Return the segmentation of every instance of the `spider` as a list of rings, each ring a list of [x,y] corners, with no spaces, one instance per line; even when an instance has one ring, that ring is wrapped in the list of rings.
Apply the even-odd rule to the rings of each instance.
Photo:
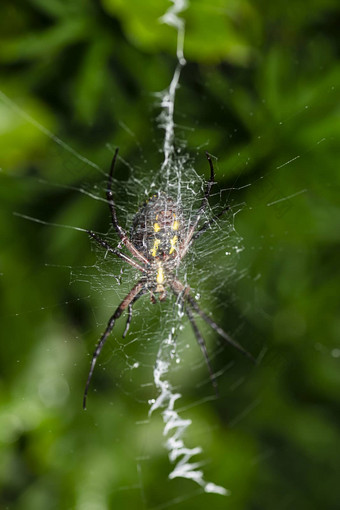
[[[211,157],[208,152],[206,155],[210,169],[210,175],[200,206],[189,223],[185,224],[182,211],[179,204],[169,196],[161,192],[153,196],[140,207],[134,218],[130,235],[121,227],[118,221],[115,203],[112,191],[112,180],[118,153],[117,147],[112,160],[108,180],[106,195],[113,225],[122,243],[131,254],[128,255],[113,247],[91,230],[86,231],[90,237],[109,252],[117,256],[129,264],[141,273],[141,277],[122,301],[109,320],[106,328],[95,347],[85,387],[83,401],[83,409],[86,410],[87,396],[89,387],[97,359],[117,320],[126,309],[128,313],[127,322],[123,337],[127,334],[132,317],[132,308],[135,302],[143,295],[149,293],[151,302],[155,304],[157,297],[161,301],[165,300],[169,290],[175,295],[179,302],[185,305],[185,311],[206,362],[213,387],[217,394],[217,384],[210,363],[204,339],[197,326],[194,315],[198,315],[229,344],[254,361],[253,357],[239,343],[234,340],[203,311],[190,293],[190,287],[186,286],[177,279],[176,271],[182,260],[188,252],[193,242],[205,232],[210,226],[215,221],[228,210],[229,206],[225,207],[220,213],[204,223],[199,228],[199,223],[206,208],[212,187],[214,183],[214,169]]]

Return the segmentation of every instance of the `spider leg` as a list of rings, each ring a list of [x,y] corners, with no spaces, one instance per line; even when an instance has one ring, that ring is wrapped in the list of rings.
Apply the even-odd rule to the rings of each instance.
[[[210,226],[222,216],[229,210],[230,210],[230,206],[229,205],[225,207],[220,212],[220,213],[216,215],[205,223],[203,225],[193,236],[192,239],[195,240],[208,230]]]
[[[204,198],[201,207],[206,207],[207,202],[210,195],[211,189],[215,181],[215,175],[213,163],[211,157],[211,156],[207,151],[206,153],[206,157],[207,157],[210,168],[210,178],[208,182],[207,187]]]
[[[208,200],[211,192],[211,189],[215,181],[215,176],[213,164],[210,154],[207,151],[206,154],[210,168],[210,177],[206,187],[205,193],[200,206],[195,215],[186,237],[183,241],[179,251],[181,260],[185,255],[189,248],[195,232],[202,215],[208,204]]]
[[[139,252],[130,240],[127,235],[124,229],[120,226],[118,222],[115,204],[113,195],[112,190],[112,184],[113,174],[118,153],[118,147],[114,154],[111,165],[109,175],[106,194],[109,207],[111,215],[112,223],[119,237],[131,254],[137,258],[142,262],[147,265],[149,264],[149,261],[145,258],[143,254]]]
[[[185,308],[185,311],[190,323],[192,328],[198,344],[201,349],[207,365],[210,377],[211,382],[213,386],[217,397],[218,397],[218,387],[217,382],[212,369],[207,351],[206,345],[203,337],[198,328],[193,316],[191,308],[187,305]]]
[[[92,231],[88,230],[87,233],[99,244],[107,250],[107,251],[116,255],[120,258],[127,262],[132,266],[141,271],[145,273],[147,272],[145,268],[141,266],[136,262],[118,250],[111,247],[106,241],[102,239],[96,234]]]
[[[116,321],[121,315],[125,309],[129,307],[129,305],[133,303],[143,294],[144,287],[144,283],[141,279],[131,290],[123,300],[113,314],[109,320],[106,328],[104,332],[100,338],[93,353],[92,359],[88,376],[85,387],[83,399],[83,409],[86,410],[86,404],[88,391],[91,380],[98,356],[99,356],[104,345],[114,326]]]
[[[179,280],[176,279],[172,282],[171,287],[176,296],[177,295],[182,294],[184,300],[185,300],[189,303],[191,307],[206,323],[222,337],[225,341],[236,349],[253,362],[257,364],[256,359],[237,342],[233,339],[204,312],[198,305],[195,299],[190,295],[190,291],[189,287],[184,286]]]
[[[128,306],[128,315],[125,329],[123,333],[122,338],[125,338],[129,330],[132,318],[133,310],[133,304],[143,295],[147,292],[147,290],[144,286],[141,291],[135,296]]]
[[[254,363],[257,364],[257,362],[255,358],[236,341],[232,338],[216,323],[203,311],[202,311],[193,297],[188,293],[186,297],[187,300],[198,315],[214,330],[229,344],[240,352]]]
[[[132,304],[130,303],[128,306],[128,316],[125,329],[123,333],[122,338],[125,338],[129,330],[132,318],[132,314],[133,310],[132,308]]]

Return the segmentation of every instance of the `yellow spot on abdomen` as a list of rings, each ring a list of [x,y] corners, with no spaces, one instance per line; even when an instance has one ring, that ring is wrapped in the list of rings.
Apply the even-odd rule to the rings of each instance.
[[[153,247],[150,251],[152,256],[155,257],[156,257],[157,252],[160,242],[160,240],[155,238]]]
[[[175,246],[178,240],[178,237],[175,235],[170,241],[171,247],[169,252],[170,256],[175,250]]]
[[[162,284],[164,281],[164,271],[162,266],[160,262],[159,264],[157,273],[157,277],[156,278],[157,284]]]
[[[161,229],[159,224],[158,223],[154,223],[153,228],[154,226],[154,231],[157,232]]]
[[[179,224],[178,220],[175,220],[172,226],[172,230],[173,230],[177,231],[179,228]]]

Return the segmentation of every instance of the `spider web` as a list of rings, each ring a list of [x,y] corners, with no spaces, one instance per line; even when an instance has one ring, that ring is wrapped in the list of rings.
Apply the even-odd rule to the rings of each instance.
[[[117,324],[96,368],[98,372],[111,371],[111,359],[116,361],[115,385],[117,389],[142,404],[145,417],[135,424],[136,428],[150,429],[156,421],[159,438],[168,454],[170,463],[168,476],[170,480],[184,478],[199,485],[200,491],[188,487],[186,494],[157,506],[161,508],[169,507],[203,492],[212,492],[222,495],[228,495],[228,484],[223,480],[212,479],[205,473],[207,466],[206,450],[199,434],[190,432],[196,426],[191,414],[194,408],[216,399],[205,363],[182,309],[176,299],[169,297],[166,303],[151,305],[144,296],[136,305],[129,334],[125,339],[121,338],[125,327],[124,318]],[[189,6],[184,2],[175,2],[161,21],[172,25],[178,32],[177,50],[178,64],[168,89],[159,94],[157,99],[161,112],[158,119],[159,126],[164,132],[162,172],[152,172],[152,178],[136,166],[132,167],[124,159],[124,154],[120,155],[119,164],[130,170],[129,177],[122,188],[120,179],[114,182],[120,224],[128,231],[139,204],[159,190],[164,190],[181,204],[185,219],[189,223],[200,204],[209,170],[207,162],[198,163],[205,173],[198,175],[196,169],[197,161],[193,161],[185,151],[184,141],[176,138],[174,118],[176,93],[185,60],[183,51],[184,25],[179,16],[182,10]],[[248,276],[248,270],[239,268],[239,257],[243,250],[243,241],[236,228],[237,215],[246,206],[237,200],[238,188],[227,190],[214,186],[211,196],[211,203],[205,212],[202,223],[220,212],[227,202],[231,201],[231,210],[219,221],[213,222],[207,234],[199,238],[181,266],[179,276],[182,282],[190,286],[195,297],[206,312],[213,308],[217,324],[227,308],[232,306],[232,295],[228,304],[224,300],[226,285]],[[99,336],[114,308],[140,276],[132,268],[123,266],[119,260],[114,260],[100,248],[93,244],[96,261],[89,267],[68,267],[71,274],[71,284],[78,285],[82,283],[91,290],[82,298],[91,303],[93,315]],[[107,172],[54,135],[1,93],[2,101],[45,133],[57,147],[91,169],[98,177],[97,185],[89,184],[72,190],[84,199],[103,208],[107,207],[105,196]],[[63,378],[59,378],[51,390],[41,383],[40,398],[49,405],[54,402],[58,405],[64,405],[70,390]],[[306,192],[304,187],[287,196],[282,196],[276,189],[274,195],[269,184],[269,190],[262,200],[266,207],[285,206],[293,199]],[[214,345],[208,327],[198,322],[207,342],[212,366],[218,366],[218,358],[225,349],[224,341],[214,338]],[[84,489],[79,497],[79,508],[84,508],[92,502],[95,508],[104,509],[106,503],[100,503],[99,493]],[[33,221],[55,228],[78,230],[80,236],[87,230],[86,222],[82,227],[31,217]],[[150,453],[144,453],[135,458],[141,493],[144,499],[142,475],[150,459]],[[202,387],[202,399],[193,403],[184,395],[190,386]],[[229,421],[233,427],[260,402],[254,401]],[[229,332],[236,340],[243,325],[242,318],[237,319]],[[223,365],[215,374],[217,379],[233,369],[233,360]],[[114,247],[118,243],[112,226],[107,233],[107,239]],[[297,155],[282,163],[279,168],[291,164],[302,155]],[[95,399],[96,382],[94,379],[88,399]],[[241,377],[229,391],[233,391],[244,382]],[[50,188],[54,183],[39,181],[42,187]],[[132,490],[131,485],[119,490]],[[23,219],[30,217],[18,213]]]

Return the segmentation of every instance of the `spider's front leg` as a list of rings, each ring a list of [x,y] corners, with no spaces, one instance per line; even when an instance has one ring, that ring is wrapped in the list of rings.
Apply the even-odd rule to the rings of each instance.
[[[118,221],[114,199],[112,190],[113,174],[118,154],[118,147],[115,151],[111,164],[108,181],[106,194],[109,207],[111,215],[112,223],[116,231],[122,242],[134,257],[135,257],[146,265],[150,264],[148,260],[142,253],[140,253],[137,249],[132,243],[124,229],[120,226]]]
[[[198,238],[205,232],[209,229],[211,225],[221,218],[226,212],[230,210],[230,205],[226,205],[218,214],[214,216],[203,224],[195,234],[193,235],[192,240],[196,240]]]
[[[116,249],[112,247],[104,240],[91,230],[87,230],[87,232],[91,238],[93,238],[95,241],[109,252],[114,254],[128,263],[132,266],[138,269],[142,272],[146,273],[147,272],[146,268],[145,268],[141,266],[135,261],[127,256],[123,253]]]

